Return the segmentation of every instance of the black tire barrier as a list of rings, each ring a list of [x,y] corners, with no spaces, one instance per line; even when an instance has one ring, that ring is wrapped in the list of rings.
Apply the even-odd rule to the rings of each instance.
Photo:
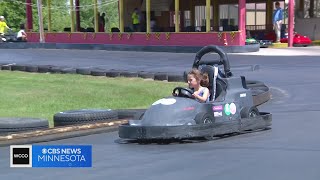
[[[26,67],[25,71],[28,72],[38,72],[38,66],[34,66],[30,65],[31,66],[26,66]]]
[[[77,68],[76,71],[77,74],[86,75],[91,75],[91,69],[89,68]]]
[[[142,71],[141,71],[139,72],[138,73],[138,77],[145,79],[154,79],[155,75],[155,73],[146,72]]]
[[[31,118],[0,118],[0,133],[1,133],[20,132],[25,131],[40,129],[49,128],[49,124],[47,119]]]
[[[50,70],[50,73],[54,73],[52,74],[58,73],[62,73],[62,69],[70,68],[68,67],[64,67],[54,66],[56,67],[52,67]]]
[[[92,70],[91,73],[92,76],[106,76],[106,70]]]
[[[143,113],[147,110],[145,109],[115,109],[117,110],[113,110],[116,111],[118,114],[118,118],[121,119],[132,118],[138,113]]]
[[[154,78],[154,80],[160,81],[164,81],[168,80],[168,74],[166,73],[155,73]]]
[[[95,109],[81,109],[79,110],[72,110],[56,113],[53,118],[55,127],[56,126],[60,126],[69,125],[80,124],[96,122],[106,122],[118,119],[118,112],[113,110]]]
[[[1,70],[7,70],[11,71],[11,65],[2,65],[1,68]]]
[[[120,75],[120,71],[114,70],[108,70],[110,71],[106,71],[106,77],[119,77]]]
[[[39,66],[25,66],[25,71],[30,72],[36,72],[45,73],[49,72],[53,73],[72,74],[80,73],[81,74],[89,74],[89,70],[91,75],[96,76],[117,77],[121,76],[128,77],[132,77],[151,78],[155,80],[161,81],[178,82],[187,82],[186,77],[187,79],[187,72],[185,71],[182,75],[174,74],[170,74],[162,72],[155,73],[142,71],[138,72],[122,71],[112,69],[110,70],[94,70],[87,68],[82,68],[84,69],[79,68],[77,69],[69,67],[59,67],[48,65],[41,65]],[[260,81],[250,80],[246,80],[247,88],[252,90],[253,97],[255,105],[259,105],[265,103],[271,98],[271,94],[268,87],[264,83]],[[1,67],[2,70],[24,70],[24,65],[8,64],[2,64]],[[252,69],[257,69],[260,67],[256,64]]]
[[[138,77],[138,73],[136,72],[124,71],[119,73],[121,74],[118,76],[125,77]]]
[[[74,68],[62,68],[61,70],[61,74],[76,74],[76,69]]]
[[[173,74],[168,74],[168,82],[184,82],[184,78],[183,75]]]
[[[54,66],[46,65],[41,65],[39,66],[38,67],[38,73],[46,73],[50,72],[50,71],[53,67]]]
[[[26,66],[24,65],[12,65],[11,67],[11,71],[26,71]]]

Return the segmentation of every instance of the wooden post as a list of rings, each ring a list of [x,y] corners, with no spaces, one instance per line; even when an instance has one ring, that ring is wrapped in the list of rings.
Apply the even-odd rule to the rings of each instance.
[[[81,0],[75,0],[75,4],[76,8],[75,6],[76,12],[76,28],[79,33],[81,30],[80,15],[80,2],[79,1]]]
[[[293,46],[293,42],[294,30],[293,32],[294,28],[294,0],[289,0],[288,7],[289,5],[288,10],[289,11],[288,14],[289,18],[288,27],[288,46],[291,47]]]
[[[96,33],[99,32],[99,24],[98,20],[99,16],[98,18],[98,13],[97,0],[93,0],[94,7],[93,5],[94,11],[94,24],[95,28],[94,28]]]
[[[146,32],[149,33],[151,32],[150,22],[151,20],[151,16],[150,12],[151,8],[150,3],[151,5],[150,0],[146,0],[146,29],[147,27]]]
[[[273,25],[273,21],[272,23],[273,20],[272,18],[273,16],[273,4],[272,0],[267,0],[266,5],[266,30],[272,30]]]
[[[239,0],[239,16],[238,14],[239,18],[238,23],[239,29],[238,29],[240,33],[239,34],[239,42],[240,44],[238,45],[245,45],[246,35],[246,0]]]
[[[28,27],[26,27],[28,31],[32,31],[33,27],[33,23],[32,8],[32,0],[26,0],[26,9],[27,23],[26,22],[27,26]]]
[[[124,2],[123,0],[119,0],[119,17],[120,25],[119,23],[120,28],[120,32],[123,33],[124,31]]]
[[[299,0],[299,11],[304,12],[304,0]]]
[[[193,0],[189,0],[190,12],[190,24],[193,28],[195,25],[195,8],[193,3],[194,1]],[[195,30],[194,28],[193,30]]]
[[[39,29],[40,39],[39,38],[40,43],[44,43],[45,41],[44,33],[43,24],[42,8],[42,0],[37,0],[37,4],[38,16]]]
[[[213,0],[213,14],[214,12],[213,16],[214,22],[214,27],[217,28],[218,32],[219,30],[219,5],[218,0]]]
[[[48,32],[51,32],[52,31],[51,26],[51,0],[47,0],[48,12]]]
[[[179,20],[180,19],[179,16],[179,0],[175,0],[175,32],[179,32],[180,31],[180,27]]]
[[[211,4],[211,0],[206,0],[206,32],[210,32],[211,28],[211,21],[210,23],[211,19],[210,16]]]
[[[70,8],[71,22],[71,32],[75,32],[75,24],[74,9],[74,4],[73,0],[68,1],[70,2]]]

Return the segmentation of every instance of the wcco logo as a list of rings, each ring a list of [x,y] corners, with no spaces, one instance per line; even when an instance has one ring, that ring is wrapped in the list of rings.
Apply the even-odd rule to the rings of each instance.
[[[32,167],[32,145],[11,145],[10,148],[10,167]]]

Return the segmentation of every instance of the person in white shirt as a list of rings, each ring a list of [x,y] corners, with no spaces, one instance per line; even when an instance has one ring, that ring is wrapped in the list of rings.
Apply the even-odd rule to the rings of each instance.
[[[21,24],[20,26],[20,30],[17,34],[17,40],[20,41],[26,41],[27,39],[27,34],[25,32],[24,28],[24,24]]]

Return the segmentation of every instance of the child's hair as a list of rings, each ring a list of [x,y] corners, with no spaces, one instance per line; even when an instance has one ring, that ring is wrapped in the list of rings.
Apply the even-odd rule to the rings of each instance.
[[[207,73],[201,73],[201,71],[197,69],[192,69],[188,74],[188,75],[192,75],[198,82],[200,79],[200,85],[204,87],[208,87],[209,85],[209,77]]]
[[[24,24],[20,24],[20,29],[25,29],[25,25]]]

